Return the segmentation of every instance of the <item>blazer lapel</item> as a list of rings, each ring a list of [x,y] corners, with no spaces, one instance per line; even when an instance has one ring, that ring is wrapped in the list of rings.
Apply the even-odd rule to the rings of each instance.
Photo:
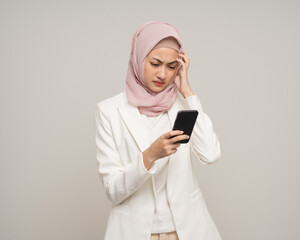
[[[149,135],[147,130],[145,126],[141,115],[137,107],[133,106],[132,104],[128,102],[126,94],[124,90],[123,94],[125,101],[125,106],[119,107],[118,108],[121,116],[133,137],[139,148],[142,152],[147,148],[149,147],[150,143]]]

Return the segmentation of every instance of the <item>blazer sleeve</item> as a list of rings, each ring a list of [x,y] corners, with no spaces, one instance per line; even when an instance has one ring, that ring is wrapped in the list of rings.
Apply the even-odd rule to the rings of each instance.
[[[211,164],[217,161],[221,156],[220,143],[216,134],[214,131],[212,121],[203,111],[201,103],[197,95],[195,93],[194,95],[184,98],[185,103],[187,107],[187,109],[192,110],[198,110],[198,115],[193,131],[190,141],[191,141],[191,148],[198,158],[203,164]]]
[[[96,157],[99,164],[99,173],[101,181],[105,188],[108,199],[115,204],[119,204],[132,194],[158,169],[155,163],[148,171],[145,167],[142,152],[136,153],[136,160],[125,166],[121,163],[112,133],[109,117],[101,110],[98,103],[95,112],[95,131],[96,153]]]

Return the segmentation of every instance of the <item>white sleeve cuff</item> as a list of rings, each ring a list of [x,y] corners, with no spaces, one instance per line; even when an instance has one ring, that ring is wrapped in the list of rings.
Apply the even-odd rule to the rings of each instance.
[[[157,165],[156,160],[153,164],[149,170],[147,170],[144,164],[143,157],[143,156],[142,152],[137,153],[139,154],[138,159],[139,157],[140,166],[139,170],[145,174],[151,174],[151,175],[155,173],[157,170]]]
[[[202,112],[203,110],[199,99],[197,95],[195,93],[194,95],[186,97],[187,98],[184,98],[185,103],[188,109],[193,110],[197,110]]]

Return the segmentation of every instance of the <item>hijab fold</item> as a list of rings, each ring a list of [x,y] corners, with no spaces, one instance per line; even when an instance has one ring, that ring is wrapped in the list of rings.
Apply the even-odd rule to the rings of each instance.
[[[178,61],[177,68],[173,78],[170,83],[165,89],[158,93],[151,91],[147,86],[144,80],[144,66],[146,55],[163,39],[170,37],[174,37],[177,41],[180,47],[179,53],[182,51],[182,43],[180,35],[176,28],[167,22],[149,21],[139,26],[136,30],[132,38],[131,51],[126,80],[126,92],[128,99],[128,101],[139,109],[140,113],[150,116],[156,116],[170,109],[176,98],[177,92],[177,88],[174,82],[174,80],[181,65]]]

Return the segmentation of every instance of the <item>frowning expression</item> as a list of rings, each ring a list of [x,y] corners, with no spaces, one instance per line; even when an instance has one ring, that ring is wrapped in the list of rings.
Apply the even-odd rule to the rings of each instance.
[[[154,49],[147,55],[145,59],[144,70],[144,77],[145,83],[150,90],[157,93],[162,91],[168,86],[172,79],[176,71],[178,63],[176,59],[179,56],[177,51],[172,48],[163,47]]]

